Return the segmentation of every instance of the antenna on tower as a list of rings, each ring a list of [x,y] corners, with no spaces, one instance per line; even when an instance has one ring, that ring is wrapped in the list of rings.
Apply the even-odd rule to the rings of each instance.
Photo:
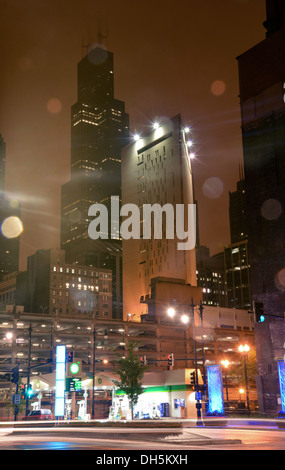
[[[84,39],[82,39],[82,58],[86,56],[88,52],[90,45],[88,40],[87,44],[84,43]]]
[[[239,180],[242,181],[245,179],[244,168],[242,161],[239,165]]]
[[[108,24],[106,28],[107,32],[106,30],[106,35],[104,35],[102,30],[102,26],[101,21],[98,26],[97,39],[99,44],[103,44],[104,40],[104,39],[108,39]]]

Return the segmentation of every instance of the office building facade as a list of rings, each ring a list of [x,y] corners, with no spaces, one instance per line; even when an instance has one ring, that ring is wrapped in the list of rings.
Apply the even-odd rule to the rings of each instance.
[[[4,276],[18,270],[19,262],[19,258],[20,242],[19,237],[20,233],[18,230],[21,223],[19,219],[21,210],[19,201],[9,198],[5,192],[5,178],[6,156],[6,143],[0,133],[0,282]],[[15,217],[15,220],[10,218]]]
[[[0,135],[0,195],[4,192],[5,180],[5,172],[6,154],[6,144],[1,134]]]
[[[266,30],[266,39],[238,57],[244,162],[248,220],[248,245],[251,274],[251,284],[253,301],[263,304],[265,323],[256,325],[256,335],[260,408],[266,412],[276,412],[279,406],[278,401],[279,391],[277,361],[284,358],[284,351],[283,347],[285,339],[284,319],[285,303],[284,262],[285,246],[284,236],[285,230],[285,71],[285,5],[283,0],[266,0],[267,19],[264,23]]]
[[[175,217],[174,226],[178,225],[175,209],[179,204],[186,206],[194,204],[192,173],[189,151],[186,140],[186,135],[181,125],[181,119],[179,115],[172,119],[161,122],[148,134],[135,141],[125,148],[122,155],[122,205],[131,204],[140,209],[139,236],[135,238],[123,239],[123,287],[124,319],[129,315],[138,319],[143,315],[148,313],[147,304],[139,302],[142,297],[145,301],[147,295],[151,293],[151,279],[158,277],[182,279],[187,284],[197,287],[196,272],[195,242],[191,249],[179,250],[178,246],[179,240],[176,232],[172,238],[168,238],[167,234],[169,219],[161,217],[161,234],[157,238],[153,230],[147,240],[143,234],[143,226],[146,221],[144,217],[144,207],[148,204],[152,206],[156,205],[161,208],[167,204],[174,208],[173,216]],[[196,221],[190,222],[192,230],[196,233]]]
[[[27,286],[26,311],[34,313],[46,313],[75,316],[77,315],[86,316],[94,316],[96,318],[104,318],[108,319],[112,318],[112,271],[105,269],[98,269],[93,267],[70,264],[66,263],[65,258],[65,253],[61,250],[52,249],[50,250],[38,250],[35,254],[28,257],[27,272]]]
[[[244,176],[240,170],[240,179],[237,183],[237,187],[235,191],[229,193],[229,209],[230,231],[231,243],[224,248],[224,262],[228,307],[232,308],[252,310],[251,282],[250,277],[250,264],[248,254],[248,241],[246,187]]]

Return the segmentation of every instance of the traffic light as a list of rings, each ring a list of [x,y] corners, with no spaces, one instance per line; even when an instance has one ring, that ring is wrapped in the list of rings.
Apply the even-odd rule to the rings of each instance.
[[[19,369],[20,368],[16,367],[12,369],[12,373],[11,382],[17,384],[19,380]]]
[[[140,359],[141,364],[143,365],[147,365],[147,360],[146,356],[141,356]]]
[[[190,381],[191,385],[195,385],[196,383],[196,374],[194,370],[190,375]]]
[[[261,323],[265,321],[264,311],[263,304],[264,303],[259,302],[255,302],[255,320],[257,323]]]
[[[33,394],[32,385],[30,384],[27,385],[26,397],[27,399],[31,398],[31,397]]]
[[[174,354],[172,353],[168,355],[168,366],[174,366]]]
[[[75,359],[74,358],[73,353],[72,351],[69,358],[67,353],[66,356],[66,377],[81,377],[82,373],[82,362]]]
[[[70,351],[66,353],[66,362],[68,363],[72,363],[73,361],[73,351]]]
[[[79,374],[80,370],[80,362],[72,362],[69,367],[69,371],[72,375],[76,375]]]

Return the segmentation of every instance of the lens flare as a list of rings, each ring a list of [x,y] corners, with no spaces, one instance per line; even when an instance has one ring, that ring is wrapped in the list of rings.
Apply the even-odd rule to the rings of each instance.
[[[267,199],[263,204],[261,208],[261,213],[264,218],[270,221],[276,220],[279,218],[283,211],[281,203],[278,200],[274,199]]]
[[[211,86],[211,91],[214,96],[220,96],[224,94],[226,90],[226,85],[224,81],[220,80],[217,80],[213,82]]]
[[[11,239],[19,237],[23,231],[23,226],[22,222],[18,217],[12,216],[7,218],[2,222],[1,227],[1,232],[3,236],[9,239]]]
[[[224,190],[224,185],[222,181],[217,177],[211,177],[206,180],[203,185],[203,191],[204,195],[210,199],[215,199],[219,198],[222,194]]]
[[[56,98],[51,98],[47,103],[47,107],[48,111],[52,114],[58,114],[62,109],[62,104],[60,100]]]
[[[274,281],[275,281],[275,284],[278,290],[283,291],[285,291],[285,268],[282,268],[277,274]]]

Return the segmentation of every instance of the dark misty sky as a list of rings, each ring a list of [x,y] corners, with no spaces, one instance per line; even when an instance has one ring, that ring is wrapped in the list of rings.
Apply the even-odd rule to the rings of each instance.
[[[60,188],[69,178],[70,154],[70,107],[76,100],[76,67],[82,56],[82,41],[96,44],[99,25],[105,31],[108,24],[107,48],[114,53],[115,73],[115,97],[126,102],[126,109],[130,116],[131,129],[144,129],[156,115],[171,117],[180,112],[184,121],[191,121],[196,145],[197,158],[193,163],[199,209],[201,243],[210,247],[212,254],[220,251],[229,240],[228,203],[228,192],[234,190],[239,176],[238,166],[242,159],[238,79],[237,56],[264,39],[265,0],[146,0],[142,2],[110,0],[0,0],[0,55],[1,59],[0,80],[0,131],[7,144],[7,163],[6,190],[19,196],[22,201],[24,230],[21,241],[21,268],[25,269],[27,256],[39,249],[59,246]],[[220,86],[212,86],[217,81],[221,81]]]

